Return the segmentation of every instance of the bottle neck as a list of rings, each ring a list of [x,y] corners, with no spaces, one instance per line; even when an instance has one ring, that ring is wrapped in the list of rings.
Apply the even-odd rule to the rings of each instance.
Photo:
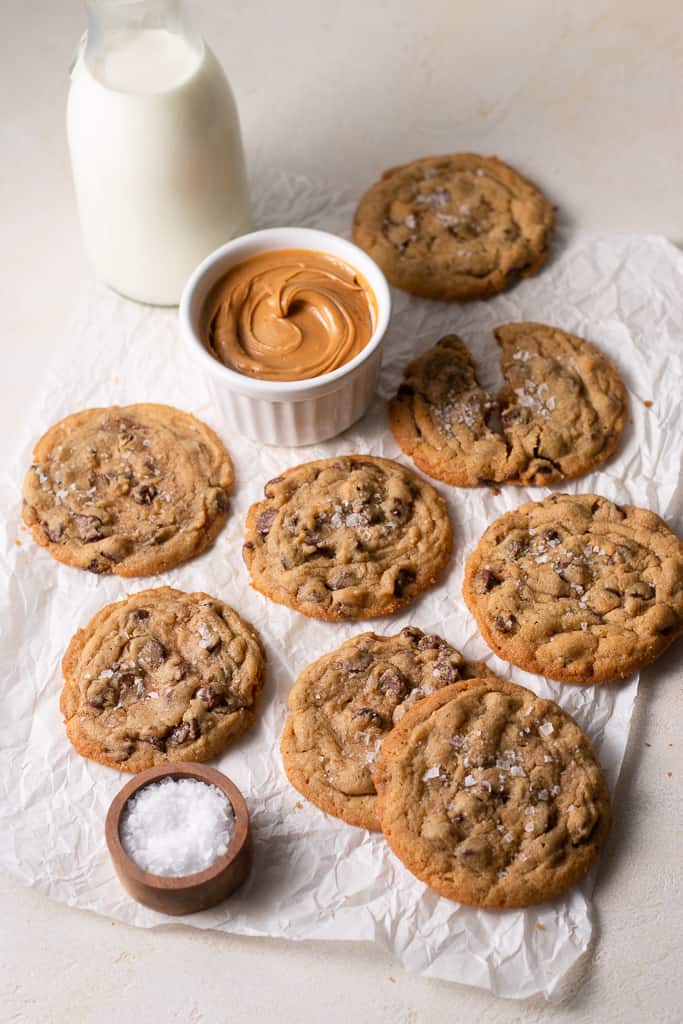
[[[112,33],[127,32],[148,29],[161,29],[183,36],[194,36],[194,30],[181,0],[85,0],[88,20],[88,33],[95,41]]]
[[[148,93],[166,89],[176,84],[203,54],[203,42],[191,23],[180,0],[86,0],[88,27],[83,58],[90,69],[103,84],[120,91]]]

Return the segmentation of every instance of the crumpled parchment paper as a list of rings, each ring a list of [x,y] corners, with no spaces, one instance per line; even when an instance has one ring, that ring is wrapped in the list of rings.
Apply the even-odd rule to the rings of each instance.
[[[215,763],[240,786],[248,801],[255,838],[255,863],[249,882],[217,909],[184,919],[187,925],[249,935],[310,939],[371,940],[392,951],[411,972],[480,986],[505,997],[550,996],[567,970],[588,947],[592,929],[589,901],[596,871],[561,899],[524,911],[492,912],[466,908],[434,895],[394,858],[381,836],[351,827],[309,805],[287,784],[277,746],[291,683],[306,664],[364,628],[392,634],[408,623],[442,634],[470,658],[486,658],[495,671],[560,702],[589,734],[614,790],[622,761],[638,680],[596,687],[561,686],[512,668],[493,656],[479,636],[460,594],[464,558],[490,521],[525,500],[545,497],[546,489],[460,490],[438,485],[447,495],[456,533],[456,554],[441,584],[397,616],[365,623],[319,623],[272,603],[251,589],[241,555],[242,524],[248,505],[261,497],[263,484],[286,466],[339,453],[364,451],[404,460],[388,431],[384,399],[394,392],[404,362],[452,330],[472,345],[484,385],[498,383],[497,348],[489,329],[505,321],[531,319],[558,325],[596,342],[619,366],[630,392],[630,422],[617,455],[604,468],[563,488],[647,506],[670,520],[681,509],[682,490],[677,490],[681,444],[680,398],[683,363],[682,255],[662,238],[558,238],[553,260],[542,274],[491,300],[462,306],[425,301],[394,291],[395,310],[386,341],[380,392],[367,416],[343,436],[307,449],[267,448],[228,434],[211,404],[200,371],[187,358],[179,338],[175,311],[143,307],[98,287],[88,296],[74,323],[70,341],[43,380],[16,438],[17,461],[0,471],[3,518],[0,530],[2,728],[0,732],[0,868],[58,900],[145,928],[169,920],[133,902],[118,883],[105,847],[103,826],[108,805],[128,777],[79,757],[67,742],[58,708],[61,657],[73,633],[106,603],[157,584],[210,592],[230,603],[260,630],[268,650],[268,676],[258,725]],[[57,564],[20,526],[20,490],[33,443],[56,419],[83,407],[145,401],[170,403],[204,418],[223,438],[235,460],[236,488],[229,523],[208,553],[159,577],[131,581],[99,577]],[[253,188],[258,225],[313,225],[348,236],[355,197],[348,191],[332,192],[306,179],[273,176]]]

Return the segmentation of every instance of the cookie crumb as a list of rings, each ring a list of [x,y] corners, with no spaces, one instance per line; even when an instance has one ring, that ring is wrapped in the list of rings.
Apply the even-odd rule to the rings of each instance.
[[[393,976],[389,976],[388,979],[390,982],[395,983],[396,981],[396,980]]]
[[[650,742],[646,741],[645,741],[644,745],[647,747],[651,747],[653,745]]]
[[[544,925],[540,922],[537,921],[535,924],[535,928],[538,930],[545,930]]]
[[[493,487],[490,492],[491,496],[495,496],[494,497],[498,496],[502,493],[500,488],[496,487]]]
[[[649,400],[645,400],[644,399],[643,404],[646,408],[651,408],[653,405],[653,401]]]
[[[303,809],[303,805],[301,801],[297,801],[295,804],[295,808],[298,809]]]
[[[22,545],[21,541],[18,539],[15,540],[15,545],[19,547],[23,546]]]
[[[669,771],[665,773],[668,778],[670,778],[672,777],[672,773],[673,772]]]

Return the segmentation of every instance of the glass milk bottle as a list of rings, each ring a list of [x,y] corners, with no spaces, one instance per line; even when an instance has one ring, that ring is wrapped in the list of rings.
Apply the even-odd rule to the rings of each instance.
[[[115,290],[138,301],[163,305],[177,305],[185,282],[195,266],[216,247],[251,228],[250,213],[238,114],[231,89],[216,57],[192,28],[178,0],[86,0],[89,25],[73,65],[67,108],[67,131],[79,214],[85,245],[98,275]]]

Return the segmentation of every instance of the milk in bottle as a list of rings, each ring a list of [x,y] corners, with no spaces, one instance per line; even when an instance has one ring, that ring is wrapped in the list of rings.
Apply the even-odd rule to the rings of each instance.
[[[191,27],[177,0],[87,0],[88,28],[73,66],[67,109],[67,130],[78,207],[85,244],[98,276],[120,293],[148,304],[177,305],[184,284],[194,267],[214,248],[251,228],[239,119],[230,86],[215,56]]]

